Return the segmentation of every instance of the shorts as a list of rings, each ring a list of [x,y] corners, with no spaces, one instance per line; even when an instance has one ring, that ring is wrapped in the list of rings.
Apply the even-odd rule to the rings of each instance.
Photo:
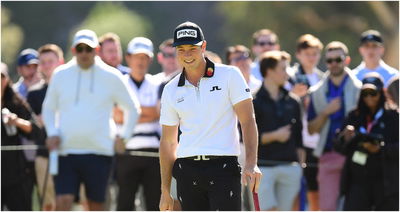
[[[300,190],[301,183],[302,171],[301,166],[297,164],[295,165],[290,164],[286,165],[282,165],[267,167],[259,167],[263,175],[261,180],[258,197],[259,195],[260,209],[263,210],[268,210],[275,207],[279,210],[289,211],[292,210],[293,203]]]
[[[84,184],[88,200],[101,203],[105,201],[107,187],[111,169],[112,157],[108,156],[89,154],[80,155],[76,154],[72,154],[59,157],[58,175],[54,176],[56,195],[68,194],[79,195],[79,190],[81,182]]]

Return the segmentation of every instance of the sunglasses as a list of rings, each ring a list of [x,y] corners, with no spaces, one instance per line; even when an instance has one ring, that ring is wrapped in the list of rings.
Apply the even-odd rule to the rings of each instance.
[[[162,52],[163,57],[166,58],[175,58],[176,56],[176,54],[174,53],[168,53]]]
[[[333,62],[340,63],[344,61],[344,58],[340,57],[336,57],[338,58],[328,58],[326,59],[326,63],[331,64]]]
[[[266,46],[267,45],[272,46],[276,44],[276,42],[268,41],[266,42],[263,41],[255,43],[260,46]]]
[[[370,96],[375,97],[378,95],[378,91],[374,90],[371,90],[369,89],[361,92],[361,96],[364,97]]]
[[[239,56],[231,59],[231,62],[238,62],[243,60],[247,60],[249,57],[249,55],[247,54],[243,54]]]
[[[91,53],[93,50],[94,49],[89,46],[85,45],[78,45],[77,47],[76,45],[76,49],[75,47],[77,53],[82,53],[84,51],[88,53]]]

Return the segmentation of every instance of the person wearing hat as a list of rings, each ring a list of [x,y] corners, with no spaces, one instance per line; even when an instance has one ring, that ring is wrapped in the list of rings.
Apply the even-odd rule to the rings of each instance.
[[[160,132],[160,127],[158,123],[159,115],[159,108],[157,107],[158,99],[158,91],[160,82],[155,79],[152,75],[148,74],[148,71],[153,58],[153,45],[152,41],[144,37],[135,37],[128,43],[126,61],[130,68],[130,74],[124,76],[125,83],[127,84],[131,92],[138,98],[142,112],[139,117],[137,125],[134,127],[133,132],[129,138],[126,145],[126,152],[128,153],[136,151],[153,153],[157,153],[159,148]],[[139,186],[143,186],[143,190],[145,203],[145,210],[153,211],[158,210],[158,205],[160,197],[160,168],[158,158],[152,157],[126,154],[117,156],[116,173],[119,190],[117,201],[117,211],[124,211],[135,210],[135,197],[138,190]]]
[[[361,34],[359,52],[362,56],[363,60],[360,65],[356,67],[353,71],[356,75],[359,80],[362,80],[366,74],[372,72],[376,72],[380,74],[383,78],[384,82],[385,89],[388,85],[388,81],[393,77],[399,75],[399,71],[392,67],[386,64],[382,59],[384,52],[385,48],[384,47],[384,43],[381,35],[379,31],[373,30],[367,30]]]
[[[75,58],[67,63],[56,68],[49,84],[43,105],[42,114],[48,136],[46,144],[50,151],[58,151],[59,155],[58,162],[58,172],[54,176],[56,195],[56,210],[70,210],[75,197],[78,193],[80,184],[85,184],[89,210],[104,210],[105,195],[111,167],[112,157],[115,153],[124,153],[125,142],[131,135],[140,111],[138,100],[129,91],[118,70],[107,65],[95,55],[99,46],[96,34],[90,30],[85,29],[79,31],[75,34],[71,50]],[[123,109],[125,122],[120,133],[115,132],[115,124],[110,121],[112,110],[116,103]]]
[[[183,68],[182,73],[179,74],[166,85],[162,94],[160,123],[162,127],[160,146],[161,188],[160,210],[173,210],[173,199],[170,194],[171,180],[172,174],[176,180],[178,197],[183,210],[241,210],[241,169],[236,157],[240,154],[239,136],[237,129],[237,120],[241,123],[246,152],[246,162],[242,174],[242,182],[247,184],[249,179],[249,189],[257,193],[261,177],[261,173],[257,166],[257,155],[258,135],[254,115],[251,92],[239,69],[235,67],[212,62],[204,56],[207,44],[202,31],[199,26],[191,22],[184,22],[176,27],[174,31],[174,45],[179,63]],[[182,132],[177,143],[178,125]]]
[[[398,132],[399,128],[399,113],[395,110],[390,110],[385,108],[385,104],[386,98],[383,91],[384,84],[382,77],[375,73],[367,73],[364,78],[359,100],[356,108],[347,116],[337,140],[336,147],[340,152],[346,156],[346,162],[343,170],[341,188],[342,193],[345,197],[344,210],[359,211],[377,210],[392,211],[399,211],[399,136]]]
[[[39,75],[37,70],[39,62],[38,56],[38,52],[33,49],[29,48],[21,51],[18,58],[17,63],[17,70],[19,75],[21,76],[19,80],[15,83],[13,87],[22,97],[26,99],[28,92],[29,89],[34,85],[40,82],[41,82],[41,80],[40,75]]]

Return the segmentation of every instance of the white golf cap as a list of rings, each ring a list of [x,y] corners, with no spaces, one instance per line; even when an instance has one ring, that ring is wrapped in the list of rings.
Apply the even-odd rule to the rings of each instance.
[[[95,32],[91,30],[85,29],[79,31],[75,34],[74,39],[72,46],[72,47],[76,47],[77,44],[83,43],[91,47],[92,48],[96,48],[99,44],[97,36]]]
[[[127,52],[129,54],[135,54],[142,53],[146,54],[151,58],[153,58],[154,55],[153,50],[153,45],[152,41],[147,38],[143,37],[135,37],[130,41],[128,45]]]

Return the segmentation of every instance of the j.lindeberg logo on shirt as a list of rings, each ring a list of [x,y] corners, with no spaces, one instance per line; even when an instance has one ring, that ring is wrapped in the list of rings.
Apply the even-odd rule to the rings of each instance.
[[[210,92],[218,90],[220,90],[222,89],[217,86],[213,86],[211,90],[210,91]]]

